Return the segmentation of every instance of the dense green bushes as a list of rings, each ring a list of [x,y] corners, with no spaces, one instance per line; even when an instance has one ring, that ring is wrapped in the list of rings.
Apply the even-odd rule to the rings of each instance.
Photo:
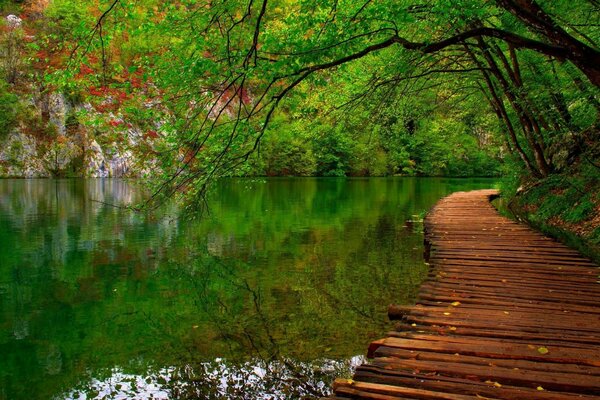
[[[446,116],[430,121],[423,120],[413,126],[398,118],[384,118],[376,122],[364,121],[370,116],[363,110],[354,110],[352,115],[341,118],[323,117],[316,113],[312,116],[302,115],[291,119],[289,115],[279,115],[271,125],[264,138],[258,155],[254,157],[250,168],[244,170],[242,174],[274,176],[377,176],[404,175],[441,176],[498,176],[501,172],[502,160],[498,144],[493,142],[490,134],[481,134],[482,124],[470,126],[466,117]]]
[[[600,168],[589,161],[582,161],[560,174],[554,174],[542,180],[527,182],[517,189],[517,181],[513,180],[512,184],[507,185],[504,192],[509,201],[509,207],[515,215],[531,223],[546,233],[564,240],[589,256],[600,260]]]
[[[11,129],[15,127],[17,123],[17,119],[19,111],[18,102],[18,97],[9,91],[9,86],[5,82],[0,80],[0,139],[4,138],[10,133]]]

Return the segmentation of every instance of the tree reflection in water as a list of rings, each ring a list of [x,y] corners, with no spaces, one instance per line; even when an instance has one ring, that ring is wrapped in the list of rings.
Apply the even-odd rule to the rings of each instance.
[[[359,365],[365,361],[364,356],[357,356],[348,360],[340,361],[323,359],[310,363],[302,363],[292,360],[286,360],[266,362],[255,360],[243,363],[232,363],[220,358],[194,366],[184,366],[176,368],[164,368],[147,376],[127,374],[117,369],[112,370],[110,376],[102,381],[93,378],[85,387],[71,391],[64,396],[66,399],[81,400],[92,397],[118,399],[198,399],[299,399],[320,397],[330,392],[329,380],[331,375],[340,376],[347,376]]]
[[[72,180],[0,181],[0,389],[0,399],[121,398],[300,398],[327,394],[335,377],[349,375],[370,341],[386,333],[386,305],[411,301],[428,268],[423,264],[421,224],[408,223],[451,190],[490,187],[490,180],[408,179],[322,179],[280,180],[226,180],[218,184],[211,202],[211,215],[201,221],[185,221],[172,206],[163,216],[134,214],[109,203],[127,204],[141,199],[141,192],[127,182],[112,180]]]

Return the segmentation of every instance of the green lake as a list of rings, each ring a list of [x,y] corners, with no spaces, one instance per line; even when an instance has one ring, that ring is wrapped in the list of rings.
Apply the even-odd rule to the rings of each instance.
[[[208,199],[210,212],[201,219],[185,220],[172,205],[156,215],[137,214],[119,206],[141,201],[144,191],[125,180],[0,180],[0,399],[188,399],[292,399],[317,397],[329,393],[332,380],[339,376],[349,377],[355,364],[362,362],[369,342],[382,336],[392,326],[385,315],[388,303],[410,303],[428,270],[423,258],[422,216],[440,198],[454,191],[494,187],[494,179],[402,178],[332,179],[225,179],[216,184]]]

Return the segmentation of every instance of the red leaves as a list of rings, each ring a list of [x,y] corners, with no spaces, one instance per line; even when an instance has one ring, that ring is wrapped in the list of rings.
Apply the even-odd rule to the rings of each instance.
[[[225,106],[227,103],[229,108],[234,109],[240,104],[247,104],[251,103],[251,100],[249,92],[245,87],[236,87],[234,88],[229,88],[222,93],[220,100],[220,105]]]
[[[123,103],[131,99],[132,96],[130,95],[122,89],[118,88],[113,88],[106,86],[95,87],[94,85],[88,88],[88,95],[99,98],[100,102],[94,105],[95,109],[100,112],[117,111]]]
[[[184,163],[189,164],[193,164],[196,158],[196,151],[195,151],[192,149],[188,149],[185,154],[183,159]]]
[[[115,90],[113,93],[113,94],[119,102],[123,102],[129,99],[129,96],[125,91],[116,89]]]
[[[92,86],[91,88],[90,86],[88,93],[93,96],[96,96],[101,97],[106,95],[107,93],[108,88],[107,87],[103,87],[97,88]]]
[[[142,87],[142,81],[139,77],[135,76],[131,76],[129,80],[130,83],[132,87],[138,89]]]
[[[35,55],[36,58],[42,60],[49,59],[50,57],[50,56],[49,52],[45,49],[40,49],[42,50],[38,50]]]
[[[85,64],[81,64],[79,71],[79,73],[77,76],[78,78],[86,75],[93,74],[94,72],[94,70],[87,65]]]
[[[158,138],[159,136],[159,135],[156,131],[152,130],[148,130],[144,135],[144,138],[147,140],[153,140]]]

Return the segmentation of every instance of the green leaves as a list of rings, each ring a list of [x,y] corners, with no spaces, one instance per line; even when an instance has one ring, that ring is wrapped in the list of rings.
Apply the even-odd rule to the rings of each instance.
[[[17,117],[21,110],[18,97],[10,91],[9,86],[2,80],[0,80],[0,139],[1,139],[8,135],[17,123]]]
[[[423,44],[434,44],[479,26],[536,41],[538,33],[528,31],[525,21],[492,3],[479,0],[436,0],[424,6],[409,0],[356,1],[338,0],[269,1],[219,0],[210,3],[121,0],[115,8],[109,0],[98,3],[55,0],[45,12],[46,32],[29,45],[48,84],[88,100],[99,112],[110,112],[145,128],[154,123],[170,127],[163,132],[164,147],[172,150],[163,162],[173,172],[184,167],[173,185],[202,186],[216,176],[249,171],[240,168],[261,139],[276,135],[261,162],[277,159],[279,149],[294,159],[294,172],[341,175],[363,174],[495,175],[506,152],[500,150],[509,125],[514,128],[515,144],[523,147],[524,158],[533,158],[532,138],[537,139],[551,160],[565,132],[576,132],[593,126],[595,114],[590,87],[575,88],[574,79],[581,79],[580,71],[567,63],[550,63],[536,51],[510,48],[500,35],[457,40],[422,55]],[[579,15],[562,4],[542,4],[552,16],[570,15],[589,40],[598,42],[598,33],[584,24]],[[532,134],[520,118],[519,109],[531,110],[531,126],[542,126]],[[101,92],[118,98],[117,107],[94,93]],[[500,72],[485,63],[484,54],[491,54]],[[161,104],[151,114],[144,111],[149,103]],[[285,123],[269,128],[269,122],[278,117]],[[259,174],[263,167],[258,164],[249,170]],[[518,60],[519,80],[512,78]],[[579,214],[586,214],[589,208],[582,205]],[[46,72],[48,63],[58,72]],[[52,46],[56,53],[43,52]]]

